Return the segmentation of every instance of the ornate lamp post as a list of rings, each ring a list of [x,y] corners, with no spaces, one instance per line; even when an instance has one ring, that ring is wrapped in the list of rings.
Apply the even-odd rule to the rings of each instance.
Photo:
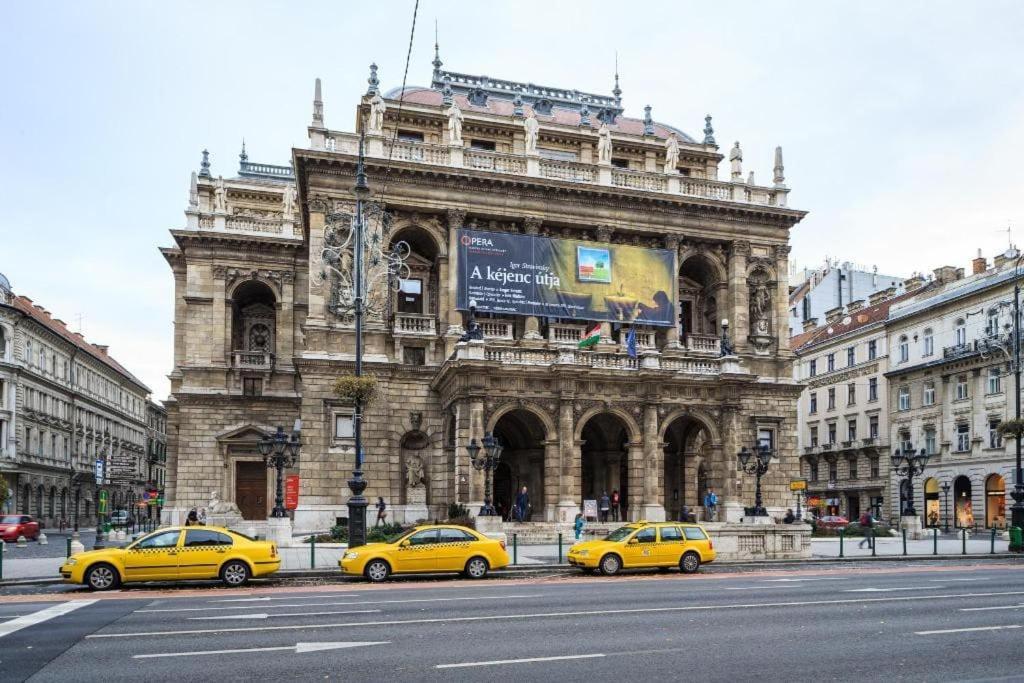
[[[770,462],[774,454],[768,444],[763,443],[754,447],[754,452],[750,451],[744,446],[737,455],[741,470],[747,474],[752,474],[756,476],[755,505],[753,509],[753,516],[758,517],[767,516],[767,512],[763,505],[762,498],[761,478],[768,471]],[[722,340],[725,341],[725,335]]]
[[[296,420],[294,430],[289,438],[285,433],[282,427],[278,426],[275,435],[258,440],[257,446],[266,466],[276,469],[276,486],[275,505],[272,512],[271,517],[276,518],[288,517],[284,505],[283,473],[285,468],[294,466],[298,459],[300,447],[299,435],[301,428],[301,420]]]
[[[948,496],[951,486],[949,482],[944,482],[941,486],[944,496],[944,520],[945,532],[949,533],[949,515]]]
[[[722,336],[720,346],[720,352],[721,356],[730,356],[734,354],[734,350],[731,343],[728,335],[729,321],[723,318],[721,322]]]
[[[901,516],[916,517],[917,513],[914,507],[914,497],[913,480],[914,476],[922,474],[930,457],[926,450],[922,448],[917,455],[911,447],[903,451],[897,449],[891,456],[891,462],[893,470],[898,477],[907,477],[908,484],[907,489],[908,495],[907,507],[901,512]]]
[[[487,433],[482,440],[482,448],[474,437],[466,447],[469,454],[472,466],[478,471],[482,470],[485,474],[484,503],[479,512],[479,516],[492,516],[496,514],[492,502],[492,480],[491,473],[496,469],[502,453],[503,448],[498,441],[491,433]]]
[[[334,314],[342,317],[353,316],[355,331],[355,377],[362,377],[364,316],[368,313],[382,315],[388,307],[391,281],[409,276],[409,269],[405,262],[410,252],[409,246],[404,240],[387,249],[387,240],[390,230],[390,216],[380,205],[370,202],[370,191],[364,164],[364,141],[361,136],[354,191],[356,199],[355,213],[345,210],[331,212],[327,217],[321,258],[324,268],[320,275],[321,281],[332,279],[330,309]],[[363,400],[356,397],[353,401],[353,433],[355,444],[355,464],[351,478],[347,483],[351,493],[347,504],[349,512],[349,548],[365,545],[367,500],[363,494],[367,486],[362,470],[363,457],[362,430]],[[373,288],[380,283],[386,284],[387,295],[383,296]]]

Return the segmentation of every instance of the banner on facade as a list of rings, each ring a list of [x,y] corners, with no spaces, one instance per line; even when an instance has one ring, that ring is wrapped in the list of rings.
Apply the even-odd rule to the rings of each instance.
[[[298,506],[300,477],[297,475],[288,475],[285,480],[285,508],[289,510],[295,510]]]
[[[483,312],[670,326],[675,324],[676,316],[674,300],[674,254],[669,250],[551,238],[547,237],[460,229],[457,233],[458,246],[457,263],[458,275],[457,308],[467,310],[473,300],[477,310]]]

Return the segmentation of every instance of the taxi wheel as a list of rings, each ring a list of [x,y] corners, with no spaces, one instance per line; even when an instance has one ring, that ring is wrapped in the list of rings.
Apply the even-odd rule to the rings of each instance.
[[[387,562],[377,559],[368,563],[364,571],[366,578],[370,581],[376,583],[383,582],[389,577],[391,570]]]
[[[608,576],[612,576],[618,573],[622,566],[622,561],[617,555],[609,554],[601,558],[600,567],[602,574]]]
[[[680,570],[684,573],[693,573],[697,571],[700,566],[701,562],[699,555],[693,551],[687,551],[682,557],[680,561]]]
[[[222,568],[220,574],[221,581],[230,587],[238,587],[244,585],[249,581],[250,573],[248,566],[243,562],[236,559],[225,564]]]
[[[482,557],[477,556],[472,558],[466,563],[465,570],[465,574],[468,578],[475,579],[481,579],[486,577],[489,569],[489,565],[486,559]]]
[[[120,580],[116,569],[110,565],[105,563],[101,563],[90,567],[85,576],[85,583],[90,588],[98,591],[109,590],[117,587]]]

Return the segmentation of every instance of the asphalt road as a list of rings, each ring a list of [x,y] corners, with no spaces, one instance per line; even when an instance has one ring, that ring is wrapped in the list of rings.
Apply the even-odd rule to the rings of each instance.
[[[402,581],[379,587],[356,583],[253,587],[247,590],[138,588],[100,595],[79,591],[25,595],[6,592],[0,597],[0,681],[196,681],[250,679],[438,680],[471,681],[500,679],[577,681],[694,678],[707,681],[770,680],[1024,680],[1020,652],[1024,637],[1024,564],[987,562],[973,565],[924,564],[682,574],[636,574],[610,578],[549,575],[486,581]]]

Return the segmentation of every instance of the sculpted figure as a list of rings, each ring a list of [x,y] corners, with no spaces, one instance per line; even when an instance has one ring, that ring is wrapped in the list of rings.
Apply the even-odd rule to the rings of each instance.
[[[459,145],[463,144],[462,133],[463,116],[457,104],[453,102],[447,113],[449,124],[449,140],[451,145]]]
[[[524,118],[525,141],[526,145],[525,148],[527,154],[535,154],[537,149],[539,130],[539,123],[536,118],[535,113],[531,110],[528,117]]]
[[[754,333],[761,335],[767,335],[769,332],[769,319],[771,312],[771,297],[766,284],[760,283],[753,287],[751,294],[750,305],[750,313],[751,319],[754,323]]]
[[[295,185],[290,185],[285,188],[282,201],[283,211],[285,217],[291,216],[295,213],[296,193]]]
[[[665,144],[665,173],[676,173],[679,157],[679,145],[677,137],[674,133],[670,133]]]
[[[214,208],[215,212],[226,213],[226,190],[222,175],[219,176],[214,189]]]
[[[417,488],[422,485],[424,478],[424,465],[422,459],[418,456],[410,456],[406,462],[406,485],[410,488]]]
[[[731,174],[733,179],[739,179],[742,175],[742,164],[743,156],[740,144],[737,140],[730,151],[729,158],[731,166]]]
[[[384,116],[387,107],[385,102],[378,91],[373,96],[370,101],[370,110],[368,120],[368,128],[367,132],[373,134],[379,134],[383,132]]]
[[[603,122],[598,132],[598,143],[597,147],[599,164],[611,164],[612,144],[610,130],[607,124]]]

